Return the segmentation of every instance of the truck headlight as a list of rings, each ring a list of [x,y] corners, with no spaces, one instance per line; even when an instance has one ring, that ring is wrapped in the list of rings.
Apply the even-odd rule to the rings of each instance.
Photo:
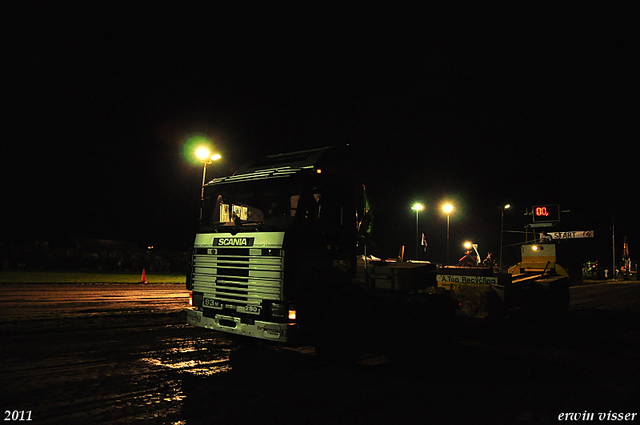
[[[271,307],[271,313],[272,317],[285,318],[285,317],[289,320],[296,320],[297,316],[297,312],[295,308],[291,306],[286,303],[272,302]]]

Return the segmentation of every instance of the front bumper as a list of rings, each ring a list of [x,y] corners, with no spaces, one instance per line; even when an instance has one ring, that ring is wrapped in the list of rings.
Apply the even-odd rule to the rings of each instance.
[[[246,323],[242,322],[240,317],[217,314],[213,317],[205,317],[202,311],[191,308],[187,310],[187,323],[191,325],[208,329],[239,335],[284,343],[293,343],[296,339],[298,327],[297,323],[279,323],[262,321],[256,320],[251,323]]]

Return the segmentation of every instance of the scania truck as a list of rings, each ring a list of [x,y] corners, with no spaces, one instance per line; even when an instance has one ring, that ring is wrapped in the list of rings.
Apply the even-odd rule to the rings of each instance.
[[[329,352],[354,350],[367,337],[384,328],[407,329],[418,319],[433,323],[453,316],[454,305],[447,295],[429,293],[428,288],[436,285],[436,265],[426,262],[400,262],[374,261],[367,255],[365,241],[372,212],[367,203],[364,188],[345,175],[344,148],[324,148],[269,156],[241,167],[233,175],[216,178],[205,184],[205,199],[200,227],[196,235],[187,278],[187,288],[192,292],[186,321],[192,325],[243,337],[295,345],[315,345],[317,350]]]

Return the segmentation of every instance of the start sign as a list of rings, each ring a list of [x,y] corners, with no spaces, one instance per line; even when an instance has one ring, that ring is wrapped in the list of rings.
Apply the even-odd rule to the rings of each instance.
[[[533,218],[533,222],[556,222],[560,221],[560,212],[558,203],[551,205],[545,205],[533,206],[533,210],[532,212]]]
[[[577,231],[559,232],[555,232],[549,233],[552,239],[565,239],[588,238],[594,238],[594,230],[589,231]]]

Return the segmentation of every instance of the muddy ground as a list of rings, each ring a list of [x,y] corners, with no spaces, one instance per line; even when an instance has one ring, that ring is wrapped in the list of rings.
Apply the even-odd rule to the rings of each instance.
[[[391,335],[379,335],[380,344],[372,346],[354,367],[338,367],[319,362],[312,348],[248,347],[229,340],[222,334],[185,326],[186,292],[181,285],[1,285],[0,290],[1,383],[0,402],[6,420],[15,412],[28,412],[33,423],[59,424],[243,424],[247,423],[350,424],[448,423],[453,424],[557,424],[562,413],[594,413],[598,423],[598,413],[633,413],[639,410],[640,285],[636,283],[586,285],[572,288],[572,308],[565,319],[543,324],[463,328],[447,345],[401,340]],[[637,415],[627,422],[640,422]]]

